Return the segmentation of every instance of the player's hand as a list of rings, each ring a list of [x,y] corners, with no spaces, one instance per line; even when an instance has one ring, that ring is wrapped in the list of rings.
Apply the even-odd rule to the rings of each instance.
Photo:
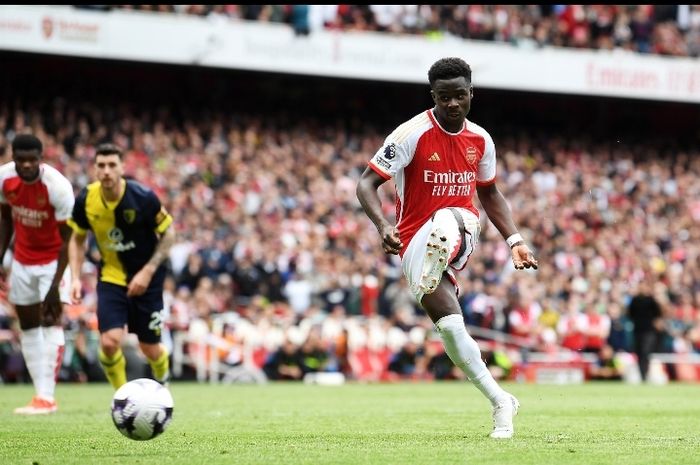
[[[60,322],[60,318],[62,313],[62,304],[60,298],[59,286],[51,286],[42,304],[41,312],[42,314],[42,320],[45,325],[54,325]]]
[[[514,265],[517,270],[521,270],[527,268],[538,269],[538,263],[533,253],[528,246],[524,243],[521,244],[518,244],[512,247],[511,252],[512,258]]]
[[[385,253],[397,255],[403,247],[403,245],[399,237],[398,231],[396,227],[388,225],[388,226],[383,227],[380,233],[382,240],[382,246]]]
[[[130,297],[142,295],[146,290],[150,284],[154,272],[147,265],[142,268],[131,280],[128,284],[127,289],[127,296]]]
[[[76,305],[81,303],[82,299],[82,284],[80,279],[72,279],[70,294],[71,299],[72,303]]]

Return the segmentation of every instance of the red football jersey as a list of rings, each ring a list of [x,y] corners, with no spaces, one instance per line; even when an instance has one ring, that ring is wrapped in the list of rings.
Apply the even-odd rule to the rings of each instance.
[[[75,200],[71,183],[56,169],[46,164],[41,164],[39,179],[28,184],[17,175],[14,162],[0,166],[0,203],[11,206],[15,238],[14,259],[25,265],[43,265],[56,260],[62,243],[59,231],[59,224],[70,218]]]
[[[496,156],[494,143],[487,131],[467,119],[458,133],[450,133],[440,126],[430,109],[397,127],[386,139],[383,145],[369,162],[369,166],[385,179],[394,178],[397,194],[396,216],[399,234],[404,246],[403,254],[411,239],[422,225],[439,209],[450,207],[466,208],[479,217],[478,209],[473,205],[473,198],[477,184],[484,185],[495,182],[496,170]]]

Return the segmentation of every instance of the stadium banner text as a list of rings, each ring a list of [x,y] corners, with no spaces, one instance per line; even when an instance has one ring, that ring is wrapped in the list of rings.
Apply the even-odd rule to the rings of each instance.
[[[427,84],[426,70],[436,59],[446,56],[460,56],[472,65],[475,87],[498,89],[700,103],[700,62],[696,59],[652,56],[623,51],[586,51],[569,49],[521,47],[505,44],[465,40],[453,37],[399,36],[370,32],[354,32],[313,31],[310,36],[296,36],[289,25],[133,11],[100,12],[79,10],[65,6],[30,6],[4,5],[0,8],[0,49],[13,51],[247,70],[306,75]]]

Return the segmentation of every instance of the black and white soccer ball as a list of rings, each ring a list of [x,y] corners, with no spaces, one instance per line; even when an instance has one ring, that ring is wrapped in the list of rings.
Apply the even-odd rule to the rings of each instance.
[[[174,403],[173,398],[168,388],[149,378],[140,378],[128,382],[119,388],[114,394],[111,405],[111,415],[116,428],[125,436],[134,440],[147,440],[155,438],[165,431],[172,419]]]

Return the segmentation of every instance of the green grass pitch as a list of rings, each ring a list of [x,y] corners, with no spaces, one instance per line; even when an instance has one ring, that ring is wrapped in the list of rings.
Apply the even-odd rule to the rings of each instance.
[[[16,465],[109,464],[206,464],[384,464],[519,464],[700,464],[700,389],[697,385],[635,386],[620,384],[589,384],[574,386],[513,384],[504,386],[520,399],[522,407],[516,421],[516,438],[498,441],[488,438],[491,426],[490,406],[476,389],[466,383],[349,384],[337,387],[295,384],[241,385],[210,385],[176,382],[170,387],[175,400],[174,420],[163,436],[141,443],[124,438],[113,426],[108,410],[113,390],[107,385],[58,385],[59,412],[51,416],[25,417],[14,415],[11,410],[27,402],[33,393],[29,385],[0,385],[0,464]]]

